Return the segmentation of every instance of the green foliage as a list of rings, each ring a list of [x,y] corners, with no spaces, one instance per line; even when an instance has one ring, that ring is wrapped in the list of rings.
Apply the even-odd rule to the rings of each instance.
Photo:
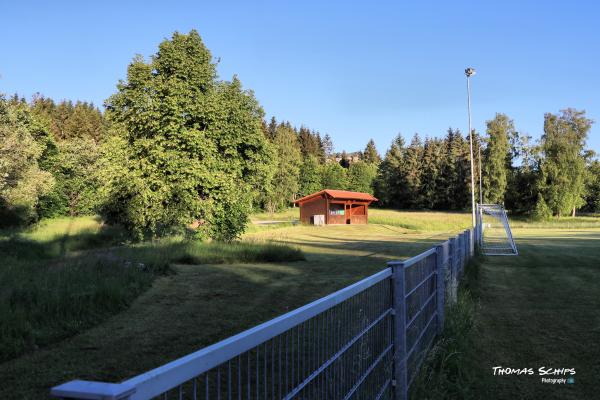
[[[272,189],[266,202],[268,211],[272,212],[287,207],[294,199],[299,190],[300,167],[302,162],[300,149],[297,136],[289,124],[280,124],[276,129],[275,136],[273,142],[276,152],[276,162],[273,178]]]
[[[585,205],[584,210],[590,212],[600,212],[600,161],[594,160],[589,164],[587,173]]]
[[[380,156],[377,151],[374,140],[370,139],[366,146],[365,150],[363,152],[363,161],[370,164],[375,164],[377,165],[382,161]]]
[[[309,156],[305,158],[303,163],[300,169],[299,183],[300,191],[299,189],[300,196],[305,196],[323,189],[322,185],[321,174],[321,167],[316,157],[312,156]]]
[[[345,190],[348,186],[348,176],[347,169],[343,167],[338,163],[334,162],[328,162],[321,167],[321,185],[323,189],[336,189]]]
[[[36,209],[40,198],[51,191],[54,184],[54,178],[40,167],[52,142],[43,126],[33,118],[26,103],[20,102],[16,103],[7,101],[0,95],[0,220],[2,225],[19,224],[26,224],[35,221],[38,217]]]
[[[423,144],[418,134],[416,132],[411,141],[410,145],[406,148],[404,158],[404,181],[406,185],[406,192],[404,202],[406,208],[419,208],[421,204],[421,190],[422,166]]]
[[[55,189],[41,199],[39,209],[42,217],[54,217],[64,215],[89,215],[97,212],[99,205],[97,193],[100,185],[97,169],[100,150],[98,143],[89,138],[74,138],[69,140],[62,141],[57,144],[58,152],[49,170],[55,178],[56,182]]]
[[[532,218],[537,221],[548,221],[552,216],[552,211],[547,204],[541,194],[538,194],[538,199],[536,203],[532,214]]]
[[[352,191],[363,192],[373,194],[374,190],[373,186],[374,180],[377,174],[377,167],[375,164],[359,161],[358,162],[352,163],[348,169],[347,173],[348,183],[347,189]]]
[[[319,133],[310,130],[302,125],[297,134],[300,148],[303,158],[310,157],[315,157],[321,162],[325,162],[325,152],[321,138]]]
[[[424,144],[423,155],[421,165],[421,206],[425,209],[434,209],[438,203],[438,191],[439,189],[438,184],[441,177],[441,162],[444,150],[442,142],[440,140],[427,138]]]
[[[509,156],[509,138],[516,134],[513,121],[503,114],[497,113],[494,119],[487,121],[487,146],[483,155],[483,169],[482,173],[483,189],[483,203],[503,204],[504,202],[507,185],[507,178],[512,159]]]
[[[380,165],[377,177],[375,183],[375,195],[379,200],[379,205],[386,206],[397,208],[401,208],[403,204],[404,194],[406,186],[405,182],[404,163],[404,141],[400,133],[392,143],[391,148],[387,151],[384,159]]]
[[[106,124],[103,116],[101,112],[94,104],[85,102],[77,101],[74,105],[73,102],[64,100],[57,104],[51,99],[45,97],[39,94],[35,94],[31,103],[31,110],[34,116],[42,121],[54,138],[58,141],[74,139],[90,139],[98,142],[104,140],[106,133]]]
[[[379,205],[396,208],[462,210],[466,208],[469,203],[470,168],[468,143],[461,137],[460,132],[449,129],[448,134],[444,140],[428,139],[423,143],[416,133],[409,146],[405,148],[404,141],[400,135],[394,140],[383,161],[380,165],[375,184],[375,194],[380,200]]]
[[[585,111],[579,111],[572,109],[565,109],[558,115],[549,113],[545,114],[544,129],[544,134],[541,141],[541,148],[543,155],[540,168],[539,188],[553,213],[559,216],[571,213],[574,214],[576,209],[585,204],[584,200],[586,175],[584,152],[584,148],[588,133],[591,128],[592,121],[585,117]]]
[[[114,125],[112,137],[105,147],[102,179],[105,184],[103,213],[111,221],[121,222],[135,237],[156,236],[182,229],[194,221],[199,221],[203,232],[214,238],[229,239],[241,234],[251,204],[259,195],[267,190],[272,173],[273,152],[262,130],[263,111],[251,92],[242,90],[239,80],[235,78],[230,82],[218,81],[211,55],[196,31],[186,34],[175,33],[171,39],[162,42],[156,55],[148,62],[137,56],[128,68],[127,80],[118,84],[118,92],[106,100],[107,116]]]

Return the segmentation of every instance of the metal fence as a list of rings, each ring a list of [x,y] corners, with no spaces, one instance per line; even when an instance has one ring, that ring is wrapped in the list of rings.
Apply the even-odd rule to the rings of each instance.
[[[345,288],[288,313],[210,346],[120,383],[72,381],[53,388],[51,396],[68,399],[236,399],[406,399],[410,387],[430,347],[442,329],[446,300],[455,302],[457,285],[466,264],[473,251],[471,230],[466,232],[408,260],[388,263],[388,268]]]

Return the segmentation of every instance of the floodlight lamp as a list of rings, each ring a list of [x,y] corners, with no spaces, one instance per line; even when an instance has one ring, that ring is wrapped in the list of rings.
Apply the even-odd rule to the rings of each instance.
[[[469,67],[465,69],[465,75],[468,77],[475,75],[475,69],[471,67]]]

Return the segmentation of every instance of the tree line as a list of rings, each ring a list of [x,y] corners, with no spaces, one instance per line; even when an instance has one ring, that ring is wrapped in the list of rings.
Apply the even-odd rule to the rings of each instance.
[[[305,126],[295,127],[288,121],[265,120],[265,113],[251,91],[244,89],[235,75],[230,82],[218,79],[215,62],[196,31],[185,34],[176,33],[160,44],[157,53],[147,60],[138,56],[129,64],[126,78],[118,83],[116,92],[105,103],[105,113],[91,103],[52,100],[36,94],[29,102],[17,96],[0,98],[0,216],[3,225],[33,223],[39,218],[100,213],[108,223],[120,223],[137,239],[184,231],[197,237],[231,240],[243,232],[250,212],[258,208],[273,212],[290,206],[295,199],[325,188],[369,192],[379,198],[379,206],[408,209],[464,210],[470,207],[470,166],[468,137],[451,127],[443,138],[422,138],[416,133],[408,145],[399,134],[381,159],[373,140],[368,141],[363,151],[335,153],[331,138]],[[476,181],[481,177],[483,202],[504,203],[510,211],[542,218],[571,214],[578,210],[597,212],[600,208],[600,167],[592,152],[584,148],[591,123],[583,111],[569,109],[544,116],[544,134],[538,143],[516,131],[512,119],[500,113],[488,122],[484,136],[473,131]]]

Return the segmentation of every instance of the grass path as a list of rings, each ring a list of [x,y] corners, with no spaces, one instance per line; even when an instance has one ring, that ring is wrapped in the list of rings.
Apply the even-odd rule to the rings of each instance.
[[[600,380],[600,229],[515,229],[520,256],[516,257],[488,257],[482,264],[479,279],[480,308],[477,317],[479,328],[477,343],[483,380],[479,389],[482,399],[585,399],[598,398],[597,385]],[[554,385],[542,382],[538,372],[538,367],[555,368],[576,368],[575,383],[571,385]],[[517,368],[534,368],[535,375],[492,376],[493,366]]]
[[[387,260],[409,257],[446,238],[448,234],[431,232],[416,234],[402,228],[374,225],[364,226],[290,227],[248,234],[246,240],[265,240],[286,243],[301,247],[306,256],[306,261],[295,262],[206,265],[175,265],[175,274],[158,278],[150,289],[135,300],[131,307],[94,328],[65,341],[0,365],[0,396],[4,399],[38,399],[48,397],[49,387],[71,379],[103,380],[116,382],[160,365],[319,298],[384,268]]]

